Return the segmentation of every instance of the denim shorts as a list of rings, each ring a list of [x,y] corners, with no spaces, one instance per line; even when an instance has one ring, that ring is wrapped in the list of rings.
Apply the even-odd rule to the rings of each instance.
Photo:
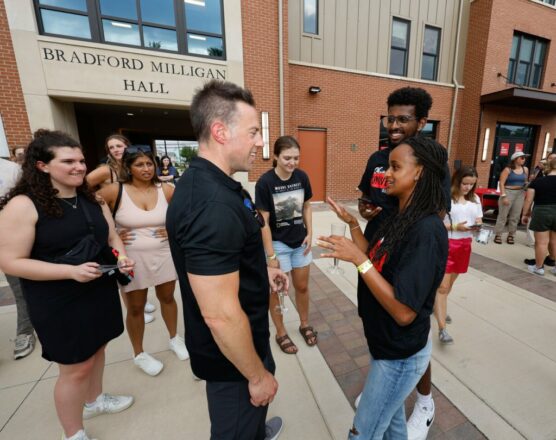
[[[294,268],[301,268],[309,265],[312,261],[312,254],[310,251],[307,255],[303,255],[306,248],[304,245],[296,248],[292,248],[279,241],[273,241],[273,248],[280,263],[281,270],[285,272],[290,272]]]

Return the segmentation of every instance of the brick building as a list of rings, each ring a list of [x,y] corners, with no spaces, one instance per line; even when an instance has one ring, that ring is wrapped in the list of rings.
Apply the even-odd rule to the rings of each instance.
[[[386,114],[386,99],[391,90],[408,85],[426,88],[435,100],[425,132],[447,146],[452,167],[461,163],[477,165],[481,185],[495,187],[500,169],[514,151],[521,150],[531,154],[531,166],[553,149],[556,135],[556,57],[551,43],[556,37],[556,0],[279,0],[268,2],[233,0],[0,0],[0,115],[9,148],[27,143],[32,131],[41,127],[63,129],[81,140],[91,168],[104,156],[103,139],[112,132],[123,133],[135,143],[152,144],[160,155],[166,153],[179,160],[179,148],[195,145],[187,112],[195,89],[210,78],[226,79],[250,88],[254,93],[268,144],[251,172],[237,178],[252,183],[271,166],[273,141],[282,133],[295,135],[302,145],[301,166],[309,172],[317,201],[329,195],[339,199],[353,199],[368,156],[383,144],[385,135],[379,119]]]

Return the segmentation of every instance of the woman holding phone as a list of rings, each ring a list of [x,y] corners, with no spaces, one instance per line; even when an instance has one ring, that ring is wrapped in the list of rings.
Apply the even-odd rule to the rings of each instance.
[[[58,417],[64,432],[64,439],[81,440],[89,439],[83,428],[83,420],[102,414],[122,411],[134,403],[131,396],[113,396],[102,392],[106,344],[123,332],[122,312],[115,278],[104,275],[99,264],[101,252],[91,261],[76,265],[56,263],[60,258],[77,247],[88,234],[94,234],[94,240],[102,250],[109,246],[119,251],[118,265],[121,272],[129,272],[135,263],[126,256],[123,244],[114,227],[113,221],[106,204],[100,204],[85,183],[86,167],[81,145],[66,134],[58,131],[38,130],[28,148],[21,178],[17,184],[0,203],[0,269],[6,273],[20,278],[30,317],[42,345],[44,359],[58,363],[59,373],[54,389],[54,401]]]
[[[471,252],[473,233],[481,228],[483,215],[481,202],[475,192],[478,175],[474,167],[464,166],[455,172],[452,178],[451,191],[452,200],[450,213],[446,215],[444,222],[449,235],[449,251],[445,274],[437,293],[434,308],[434,313],[439,327],[439,339],[442,344],[450,344],[454,342],[452,338],[446,330],[446,323],[451,321],[447,314],[447,298],[458,276],[468,270]]]
[[[321,256],[349,261],[356,266],[366,289],[358,305],[371,355],[371,366],[348,439],[389,438],[407,438],[404,402],[426,370],[431,357],[430,320],[437,289],[443,278],[448,252],[448,237],[440,215],[445,213],[447,202],[443,193],[443,180],[445,176],[446,150],[433,140],[423,137],[413,137],[405,140],[390,153],[388,169],[385,174],[386,193],[398,199],[398,209],[378,229],[369,243],[365,238],[355,217],[329,197],[328,201],[338,217],[350,225],[352,240],[341,236],[319,237],[319,245],[329,251]]]

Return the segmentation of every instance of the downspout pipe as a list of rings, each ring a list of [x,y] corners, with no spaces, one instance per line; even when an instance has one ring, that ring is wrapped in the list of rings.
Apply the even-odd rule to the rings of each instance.
[[[278,34],[279,40],[278,44],[279,54],[279,110],[280,132],[280,136],[283,136],[285,134],[284,125],[284,73],[283,66],[284,62],[283,49],[283,0],[278,0]]]
[[[454,85],[454,95],[452,105],[450,122],[447,149],[448,157],[450,157],[452,147],[452,143],[455,121],[455,117],[457,105],[458,94],[460,85],[457,80],[457,71],[459,51],[461,30],[461,25],[463,10],[463,4],[464,0],[460,0],[459,3],[458,20],[457,27],[456,40],[456,44],[453,67],[453,74],[452,81]]]

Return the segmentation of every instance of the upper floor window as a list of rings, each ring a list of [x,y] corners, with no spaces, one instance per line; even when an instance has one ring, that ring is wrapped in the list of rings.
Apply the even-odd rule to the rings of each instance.
[[[552,5],[556,5],[556,0],[540,0],[541,2],[546,3]]]
[[[303,33],[318,34],[318,0],[303,0]]]
[[[409,37],[410,23],[411,22],[394,17],[392,25],[391,45],[390,62],[390,74],[402,76],[407,76],[408,53],[409,45]]]
[[[421,78],[423,79],[436,81],[438,74],[438,66],[440,42],[440,36],[441,32],[439,28],[429,26],[425,26],[424,39],[423,44],[422,67]]]
[[[42,34],[61,36],[122,45],[224,59],[225,55],[222,4],[222,0],[35,0],[40,30]]]
[[[536,88],[540,88],[541,79],[547,46],[547,41],[533,36],[519,33],[514,33],[508,69],[508,79],[510,83]]]

